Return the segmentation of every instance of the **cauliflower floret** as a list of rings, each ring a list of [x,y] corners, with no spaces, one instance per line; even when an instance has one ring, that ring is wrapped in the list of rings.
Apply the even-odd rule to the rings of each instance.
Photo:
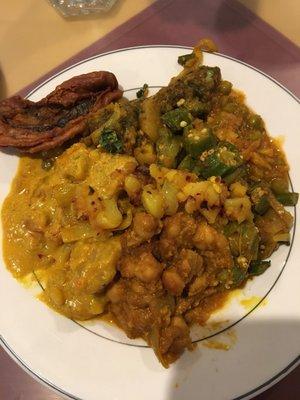
[[[169,182],[179,190],[183,188],[186,184],[190,182],[194,182],[198,179],[196,175],[192,173],[186,171],[182,171],[174,169],[169,169],[164,167],[160,167],[156,164],[152,164],[149,169],[150,175],[155,179],[158,186],[162,186],[167,180]]]
[[[198,182],[193,182],[186,184],[182,190],[186,198],[191,197],[195,199],[198,206],[201,206],[201,203],[206,202],[208,207],[220,206],[224,201],[227,195],[227,189],[222,183],[218,183],[210,179],[210,180]]]
[[[87,182],[97,193],[102,199],[106,199],[111,198],[119,192],[124,187],[125,177],[133,173],[137,165],[136,160],[130,156],[119,154],[113,154],[101,153],[97,150],[90,152],[90,156],[93,160],[92,166],[88,177]]]
[[[233,198],[244,197],[246,194],[247,190],[247,186],[240,183],[240,182],[236,182],[230,185],[230,196]]]
[[[250,197],[245,196],[243,197],[236,198],[230,199],[226,199],[224,205],[225,212],[228,217],[232,220],[236,220],[239,224],[240,223],[246,220],[252,221],[253,217],[253,215],[251,209],[251,202],[249,198]]]
[[[84,145],[80,143],[76,143],[70,148],[60,157],[57,160],[57,169],[61,172],[63,177],[75,182],[79,182],[84,180],[87,176],[89,168],[89,153],[88,149]]]

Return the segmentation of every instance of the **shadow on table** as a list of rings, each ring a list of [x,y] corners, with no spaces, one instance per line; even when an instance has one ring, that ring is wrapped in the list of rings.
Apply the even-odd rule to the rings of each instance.
[[[225,388],[223,397],[219,397],[220,393],[215,389],[221,384],[225,386],[227,381],[229,386],[237,382],[237,389],[241,380],[245,381],[250,389],[247,395],[257,392],[258,388],[262,389],[274,381],[284,377],[288,369],[300,362],[300,356],[294,352],[289,353],[289,342],[298,343],[300,351],[300,320],[276,320],[253,322],[245,320],[239,330],[235,343],[231,342],[231,347],[228,351],[213,349],[207,349],[207,345],[230,344],[230,335],[226,337],[226,332],[200,343],[194,352],[187,352],[171,367],[174,371],[166,400],[221,400],[228,400]],[[300,368],[297,369],[287,384],[284,380],[266,393],[254,399],[258,400],[294,400],[300,398]],[[246,394],[234,388],[235,399],[246,399]],[[200,370],[192,367],[202,361],[207,365]],[[206,397],[203,397],[201,386],[205,388]],[[237,360],[236,355],[237,350],[239,355]],[[195,389],[200,387],[200,393]],[[232,354],[235,348],[235,355]]]
[[[147,27],[148,36],[153,35],[158,38],[157,42],[162,43],[160,37],[164,34],[164,43],[190,45],[197,43],[201,38],[206,37],[212,38],[217,44],[221,53],[227,54],[247,62],[276,76],[276,72],[284,70],[291,71],[299,62],[299,54],[295,45],[236,0],[188,0],[184,8],[184,0],[173,0],[161,11],[157,21],[155,32],[149,32],[151,28]],[[260,0],[253,0],[257,8]]]
[[[222,0],[220,4],[216,13],[215,25],[216,29],[223,32],[239,30],[244,28],[258,18],[253,12],[247,12],[246,7],[239,3],[235,0]],[[232,6],[237,6],[241,10],[243,10],[243,17],[239,18],[238,12],[229,12],[230,10],[233,11]],[[261,0],[251,0],[252,9],[256,9],[260,1]],[[247,18],[245,18],[245,13],[247,13]]]
[[[36,380],[26,372],[0,347],[0,399],[3,400],[64,400],[66,399],[57,394],[52,390]]]

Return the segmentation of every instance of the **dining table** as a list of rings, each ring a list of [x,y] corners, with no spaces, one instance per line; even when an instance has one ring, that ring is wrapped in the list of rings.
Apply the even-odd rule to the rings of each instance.
[[[0,99],[16,94],[27,95],[35,87],[58,71],[86,58],[113,50],[134,46],[155,44],[192,46],[201,38],[211,37],[217,44],[220,52],[248,63],[270,75],[296,96],[300,96],[300,24],[296,22],[300,20],[300,2],[291,0],[282,1],[276,0],[259,1],[231,0],[118,0],[108,12],[72,17],[65,17],[46,0],[1,0],[0,11]],[[0,348],[0,400],[63,400],[60,395],[30,375],[7,354],[5,350]],[[254,400],[300,400],[300,366],[296,368],[288,374],[283,374],[280,381],[257,396]],[[290,16],[279,7],[288,7],[290,2]],[[273,4],[268,12],[266,2]],[[286,24],[281,18],[287,18]]]

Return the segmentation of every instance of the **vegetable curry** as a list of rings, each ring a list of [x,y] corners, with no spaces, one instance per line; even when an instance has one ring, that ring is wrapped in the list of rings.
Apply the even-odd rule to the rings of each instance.
[[[298,194],[288,192],[288,167],[283,153],[268,135],[262,118],[247,107],[242,94],[232,88],[232,83],[222,79],[219,67],[203,66],[201,48],[207,49],[208,41],[203,41],[188,55],[180,56],[178,62],[185,68],[153,97],[147,97],[147,84],[140,90],[136,100],[129,101],[124,98],[101,109],[89,119],[89,133],[78,142],[33,158],[23,156],[9,195],[3,205],[4,253],[8,269],[19,279],[35,271],[45,289],[42,297],[48,305],[70,318],[86,320],[109,312],[118,326],[131,338],[143,337],[154,350],[161,363],[166,367],[180,356],[184,350],[193,348],[190,336],[190,326],[197,323],[204,324],[212,311],[229,292],[270,267],[270,257],[280,244],[288,245],[293,220],[291,214],[283,207],[296,205]]]

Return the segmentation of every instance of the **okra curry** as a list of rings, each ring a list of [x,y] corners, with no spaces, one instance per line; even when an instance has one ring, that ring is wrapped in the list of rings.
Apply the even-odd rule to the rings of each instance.
[[[228,293],[271,267],[270,255],[281,245],[289,245],[293,217],[284,207],[296,205],[299,194],[288,192],[288,166],[282,151],[268,135],[263,119],[247,107],[243,94],[233,89],[231,83],[223,79],[219,67],[203,66],[201,49],[209,47],[207,39],[196,46],[191,54],[180,56],[178,61],[183,67],[182,72],[156,94],[149,97],[146,83],[133,101],[122,98],[99,109],[88,118],[88,128],[83,135],[53,150],[21,157],[18,171],[2,210],[4,253],[7,267],[16,278],[20,279],[34,272],[44,287],[42,299],[56,311],[72,319],[85,320],[109,313],[115,323],[131,338],[141,337],[152,347],[161,363],[166,367],[180,356],[184,350],[193,348],[190,333],[191,324],[205,324],[212,311],[221,306]]]

